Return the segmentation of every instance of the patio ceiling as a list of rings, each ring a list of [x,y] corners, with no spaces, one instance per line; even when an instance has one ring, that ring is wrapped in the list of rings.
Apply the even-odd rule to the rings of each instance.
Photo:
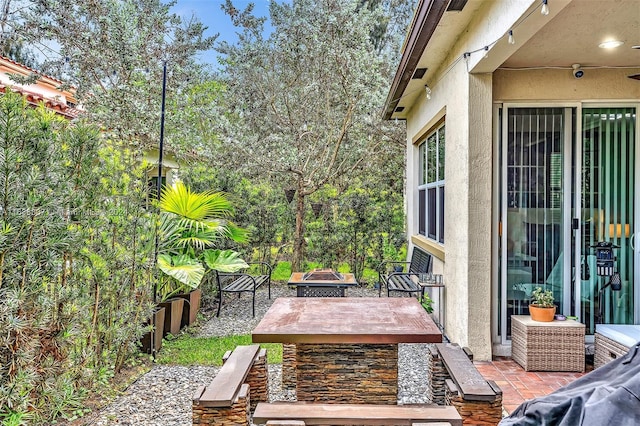
[[[632,46],[640,46],[640,0],[574,0],[563,9],[552,19],[533,37],[504,62],[503,67],[515,68],[543,66],[565,67],[575,63],[580,64],[584,67],[640,67],[640,48],[634,50]],[[617,40],[625,42],[622,46],[612,49],[598,48],[599,44],[609,40]],[[553,8],[553,1],[548,2]]]
[[[596,67],[640,67],[640,49],[632,47],[640,45],[640,0],[549,0],[550,14],[546,17],[539,13],[541,1],[531,1],[529,8],[523,11],[520,21],[524,21],[514,32],[516,42],[513,46],[507,43],[506,37],[491,47],[491,53],[488,59],[477,62],[469,72],[476,73],[494,72],[498,68],[564,67],[571,71],[572,64],[580,64],[583,68]],[[438,4],[440,0],[422,0],[420,4],[406,43],[405,52],[387,99],[384,115],[387,119],[394,118],[405,119],[416,99],[423,94],[424,85],[433,82],[443,64],[450,63],[458,53],[450,49],[475,24],[472,20],[484,15],[495,3],[485,0],[468,0],[462,11],[451,11],[441,12],[433,33],[426,41],[426,46],[411,42],[412,35],[417,41],[418,28],[428,28],[428,13],[422,15],[424,22],[420,22],[421,9],[428,10]],[[619,40],[625,43],[616,49],[602,49],[597,46],[606,40]],[[425,75],[419,79],[411,79],[417,68],[427,68]]]

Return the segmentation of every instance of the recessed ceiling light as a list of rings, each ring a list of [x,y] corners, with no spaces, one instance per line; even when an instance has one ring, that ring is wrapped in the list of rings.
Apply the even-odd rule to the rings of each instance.
[[[618,47],[624,44],[624,42],[619,40],[609,40],[611,41],[606,41],[602,43],[599,44],[599,47],[609,49]]]

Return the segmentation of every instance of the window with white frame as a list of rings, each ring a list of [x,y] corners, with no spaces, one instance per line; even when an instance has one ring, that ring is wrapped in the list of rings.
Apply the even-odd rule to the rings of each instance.
[[[419,222],[418,230],[420,234],[444,244],[444,206],[445,184],[444,174],[445,168],[445,127],[444,122],[425,138],[419,146],[419,171],[418,202],[419,210],[418,214]]]

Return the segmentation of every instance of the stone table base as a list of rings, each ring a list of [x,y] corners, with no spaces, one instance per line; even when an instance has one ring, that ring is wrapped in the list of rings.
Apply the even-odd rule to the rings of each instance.
[[[398,344],[296,344],[296,392],[298,401],[305,401],[335,403],[379,404],[397,404],[398,382]]]

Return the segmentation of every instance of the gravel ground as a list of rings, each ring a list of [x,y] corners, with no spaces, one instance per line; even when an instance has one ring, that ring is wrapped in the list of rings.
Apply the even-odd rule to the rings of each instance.
[[[208,384],[218,371],[219,367],[202,367],[162,366],[158,365],[127,388],[122,395],[101,411],[92,415],[89,424],[98,426],[115,425],[174,426],[191,425],[191,397],[199,386]],[[251,319],[251,296],[245,293],[239,300],[236,296],[225,298],[219,318],[213,317],[197,329],[197,336],[218,336],[250,333],[276,298],[295,296],[295,290],[290,289],[285,285],[272,284],[270,301],[267,296],[267,288],[259,289],[256,296],[256,317]],[[398,402],[402,404],[415,403],[427,403],[426,344],[400,344],[399,349],[399,391]],[[295,391],[281,391],[281,365],[269,365],[269,401],[286,400],[295,400]],[[357,287],[346,290],[349,297],[378,297],[377,290]]]

